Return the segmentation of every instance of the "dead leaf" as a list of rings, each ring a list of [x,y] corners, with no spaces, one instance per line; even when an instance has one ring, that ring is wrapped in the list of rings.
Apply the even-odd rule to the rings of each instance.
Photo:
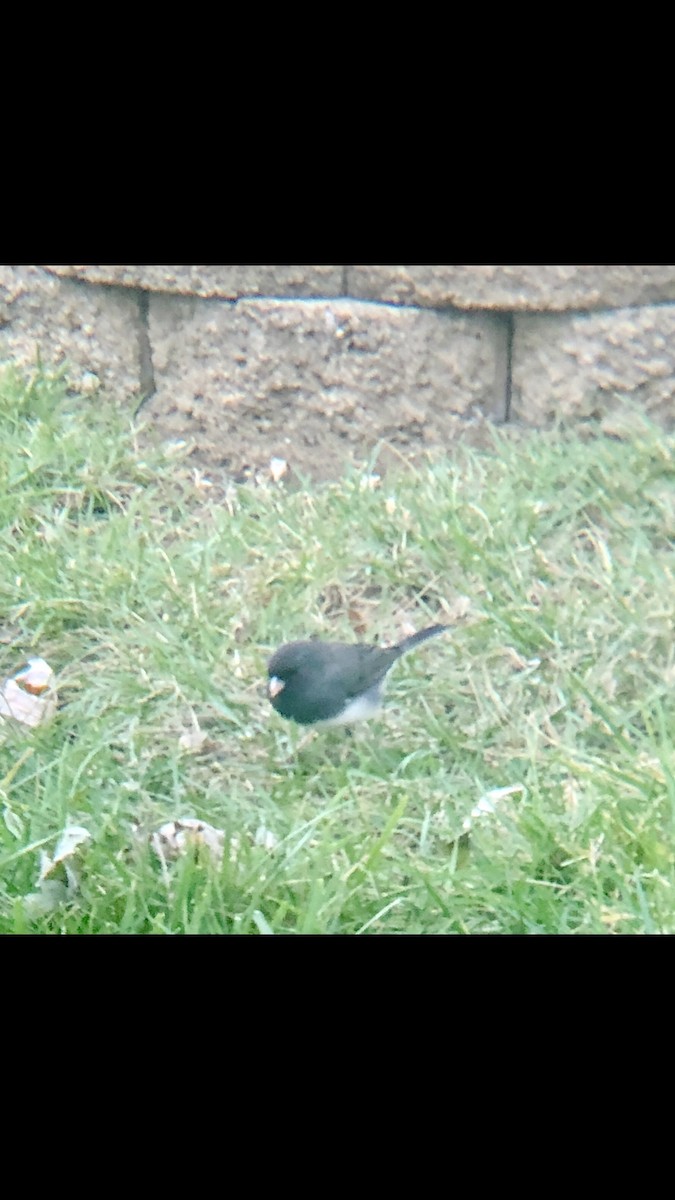
[[[353,605],[348,610],[348,618],[355,633],[359,635],[364,635],[368,629],[368,623],[365,615],[362,610]]]
[[[225,834],[208,823],[198,819],[185,817],[175,821],[167,822],[151,835],[150,843],[155,852],[163,863],[168,859],[175,859],[196,847],[206,847],[214,861],[218,863],[222,860]]]
[[[213,482],[207,477],[203,473],[200,469],[194,467],[193,474],[193,480],[195,489],[199,491],[208,490],[214,486]]]
[[[442,604],[444,612],[450,624],[452,624],[466,616],[471,608],[471,601],[469,597],[462,595],[456,597],[450,604],[443,599]]]
[[[632,914],[630,913],[617,911],[612,909],[608,906],[602,905],[600,911],[600,918],[603,923],[611,928],[615,925],[627,920],[631,920]]]
[[[90,839],[91,835],[86,828],[74,825],[66,827],[62,832],[55,848],[53,859],[43,851],[40,856],[40,869],[37,882],[38,890],[25,896],[23,902],[26,913],[31,918],[54,911],[75,896],[79,890],[79,878],[72,859],[80,847]],[[65,878],[52,878],[54,872],[64,873]]]
[[[541,660],[538,658],[524,659],[514,647],[508,646],[504,647],[503,654],[509,658],[516,670],[520,671],[528,669],[534,669],[541,665]]]
[[[577,781],[568,777],[564,782],[562,787],[563,799],[566,807],[572,815],[576,815],[579,807],[580,791]]]
[[[54,672],[44,659],[37,657],[28,660],[28,666],[12,677],[5,680],[0,687],[0,719],[9,718],[30,727],[35,727],[50,718],[55,713],[57,705],[57,695],[53,684]]]
[[[53,863],[57,864],[72,856],[80,846],[91,839],[91,834],[86,828],[79,826],[73,825],[65,828],[62,833],[54,852]]]
[[[40,657],[28,658],[28,666],[14,676],[15,680],[23,690],[33,695],[41,695],[50,687],[54,672],[44,659]]]
[[[49,913],[61,907],[69,898],[69,891],[67,883],[59,880],[48,880],[41,883],[39,891],[27,894],[23,899],[23,905],[26,915],[32,919]]]
[[[79,847],[91,839],[91,835],[86,828],[78,826],[67,826],[61,833],[52,858],[43,852],[41,856],[41,867],[38,882],[39,886],[58,867],[62,866],[65,872],[68,883],[72,890],[76,890],[79,886],[79,881],[73,865],[67,861],[74,856]]]
[[[494,815],[497,811],[497,805],[509,796],[517,794],[527,796],[527,788],[520,783],[499,788],[492,789],[482,796],[463,823],[464,832],[470,831],[475,820],[488,816]]]

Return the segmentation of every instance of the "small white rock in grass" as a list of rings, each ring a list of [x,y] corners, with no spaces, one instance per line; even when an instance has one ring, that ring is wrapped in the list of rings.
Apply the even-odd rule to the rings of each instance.
[[[94,372],[84,371],[80,378],[79,385],[79,390],[85,394],[92,394],[100,388],[100,379]]]
[[[185,751],[196,752],[202,748],[208,736],[203,730],[197,729],[182,734],[179,739],[179,747]]]
[[[215,862],[220,863],[223,856],[224,832],[199,819],[187,817],[167,822],[150,836],[150,844],[159,858],[164,862],[168,859],[174,859],[197,846],[205,846]]]
[[[181,734],[179,738],[179,747],[185,751],[194,752],[198,752],[204,745],[208,737],[207,733],[201,729],[195,716],[193,714],[193,728]]]
[[[279,839],[271,830],[267,829],[264,825],[260,825],[257,829],[254,838],[254,844],[263,846],[266,850],[270,851],[276,848]]]
[[[379,487],[381,483],[381,476],[375,472],[370,474],[364,475],[359,479],[359,489],[362,491],[373,491]]]
[[[285,459],[278,457],[271,457],[269,465],[269,472],[272,479],[275,483],[280,481],[283,476],[288,472],[288,464]]]
[[[53,684],[54,672],[45,660],[39,657],[28,659],[28,666],[12,677],[5,680],[0,687],[0,720],[9,718],[30,727],[35,727],[54,715],[57,705],[57,696]]]

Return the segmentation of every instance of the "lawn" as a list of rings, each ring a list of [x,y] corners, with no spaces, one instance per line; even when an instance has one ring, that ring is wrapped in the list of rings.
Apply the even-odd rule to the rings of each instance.
[[[34,729],[7,719],[0,729],[0,933],[675,933],[674,579],[675,439],[626,409],[612,438],[595,430],[496,431],[488,451],[455,446],[446,459],[377,479],[377,463],[320,488],[287,476],[234,485],[193,468],[182,447],[153,448],[118,406],[69,397],[66,379],[37,370],[29,378],[9,367],[0,372],[0,679],[12,676],[37,655],[56,671],[58,712]],[[274,713],[263,694],[267,658],[281,642],[299,637],[388,640],[441,619],[454,628],[400,660],[389,677],[381,716],[352,730],[304,733]],[[176,856],[156,836],[160,826],[190,816],[222,830],[220,856],[199,844]],[[62,889],[38,889],[41,864],[70,825],[89,835],[65,863],[47,877]]]

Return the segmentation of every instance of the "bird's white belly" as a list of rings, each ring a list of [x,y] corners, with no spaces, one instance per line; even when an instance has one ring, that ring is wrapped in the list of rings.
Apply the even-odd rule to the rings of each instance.
[[[368,692],[352,700],[340,715],[317,723],[322,725],[329,726],[354,723],[372,716],[380,709],[380,696],[374,696],[372,692]]]

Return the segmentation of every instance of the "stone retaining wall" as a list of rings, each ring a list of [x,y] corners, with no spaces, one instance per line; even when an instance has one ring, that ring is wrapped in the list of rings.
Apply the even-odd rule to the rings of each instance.
[[[607,418],[622,398],[630,398],[667,427],[675,424],[675,267],[527,266],[281,266],[52,266],[0,268],[0,360],[35,364],[37,348],[45,365],[67,361],[72,389],[90,394],[99,390],[141,412],[160,436],[190,439],[200,462],[238,474],[266,464],[272,456],[287,459],[295,468],[321,478],[338,473],[348,458],[363,459],[380,440],[407,459],[423,449],[445,447],[457,436],[477,436],[487,420],[541,426],[556,419]]]

